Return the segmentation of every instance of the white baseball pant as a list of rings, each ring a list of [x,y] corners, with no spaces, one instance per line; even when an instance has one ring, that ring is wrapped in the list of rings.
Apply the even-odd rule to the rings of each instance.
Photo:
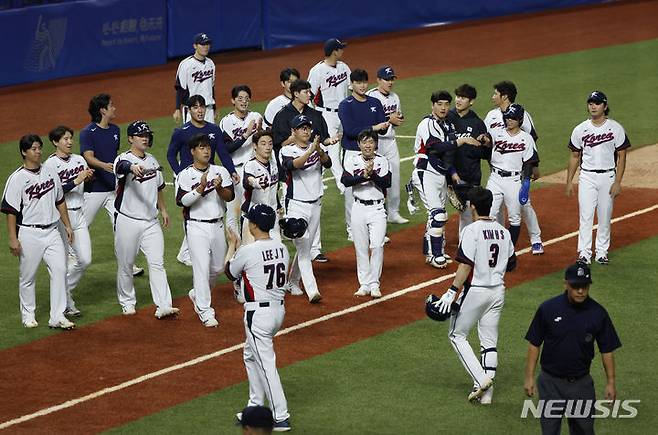
[[[459,241],[461,241],[462,232],[465,227],[473,222],[472,212],[470,208],[470,201],[466,201],[465,207],[463,211],[459,215]]]
[[[457,301],[460,306],[460,310],[452,315],[450,320],[449,339],[461,362],[466,370],[472,378],[475,385],[482,386],[487,377],[494,379],[498,362],[497,355],[498,326],[504,303],[505,287],[501,286],[487,288],[474,286],[461,293]],[[481,360],[476,357],[470,344],[467,339],[470,331],[477,322],[481,354]]]
[[[611,234],[611,218],[613,210],[613,199],[609,192],[611,187],[615,180],[615,171],[600,173],[580,170],[578,191],[579,211],[579,226],[578,249],[579,255],[589,259],[592,254],[592,231],[595,210],[597,215],[598,225],[597,234],[595,242],[596,258],[607,256],[610,244]]]
[[[50,277],[50,313],[49,324],[55,324],[64,318],[64,313],[66,306],[66,252],[56,224],[44,229],[22,226],[18,230],[18,239],[21,245],[21,251],[19,259],[19,296],[22,322],[26,323],[35,320],[36,302],[35,290],[36,286],[36,276],[41,260],[45,261]]]
[[[292,262],[289,281],[293,284],[299,285],[300,278],[310,301],[320,292],[313,272],[312,259],[310,251],[312,241],[319,226],[321,211],[321,198],[312,203],[303,202],[292,199],[288,200],[287,211],[287,217],[292,218],[301,218],[306,220],[308,224],[307,230],[302,237],[293,240],[296,249],[296,253]]]
[[[354,199],[352,187],[344,187],[344,209],[346,226],[346,230],[349,236],[353,236],[351,228],[351,223],[352,219],[351,217],[352,207],[354,203]],[[342,162],[343,161],[354,158],[354,156],[358,155],[360,151],[347,150],[343,150]],[[343,166],[341,162],[340,169],[342,178]],[[333,157],[332,159],[332,170],[333,168]]]
[[[497,172],[492,172],[487,183],[486,188],[492,192],[493,196],[493,200],[490,212],[490,216],[496,218],[501,210],[503,201],[507,210],[508,218],[510,225],[520,226],[521,222],[521,206],[519,202],[519,192],[521,185],[520,175],[505,177],[500,176]]]
[[[415,168],[412,173],[412,183],[414,187],[419,193],[421,201],[427,212],[428,217],[424,239],[424,248],[428,250],[423,254],[437,256],[440,249],[442,256],[445,252],[445,240],[446,232],[444,228],[432,228],[432,210],[445,210],[446,222],[447,218],[446,202],[447,198],[447,181],[445,176],[434,172]],[[439,243],[441,247],[435,246]]]
[[[269,301],[267,307],[260,306],[261,301],[256,302],[248,302],[244,304],[245,311],[244,320],[246,339],[243,351],[243,357],[249,381],[249,400],[247,406],[265,405],[266,398],[271,408],[275,421],[282,421],[291,417],[288,411],[287,402],[276,366],[276,357],[273,345],[273,338],[279,330],[285,317],[285,309],[282,301]]]
[[[389,164],[389,168],[392,176],[391,181],[391,186],[387,189],[386,202],[386,207],[389,217],[394,216],[399,214],[400,200],[400,157],[398,147],[395,138],[389,139],[380,138],[378,142],[378,153],[385,157]]]
[[[185,230],[185,224],[183,221],[183,239],[177,255],[177,260],[184,262],[190,261],[190,254],[189,247],[187,239],[187,234]],[[177,198],[178,187],[179,188],[177,180],[177,176],[174,176],[174,202]]]
[[[226,203],[226,227],[231,230],[237,235],[241,234],[240,227],[241,213],[241,207],[243,199],[244,189],[242,182],[242,180],[237,183],[233,182],[233,184],[235,195],[234,199]],[[236,165],[236,172],[242,173],[242,165]]]
[[[71,245],[75,257],[75,261],[68,262],[67,266],[66,283],[66,295],[67,299],[66,308],[75,308],[75,303],[72,297],[72,291],[76,288],[86,269],[91,263],[92,258],[90,237],[87,223],[82,208],[78,209],[68,209],[69,218],[74,235],[73,245]],[[66,232],[64,226],[60,221],[58,227],[64,246],[68,246],[68,241]]]
[[[157,218],[149,221],[133,219],[117,212],[115,219],[115,252],[118,267],[117,274],[117,294],[119,302],[122,308],[134,307],[136,303],[136,297],[133,282],[133,264],[139,249],[145,254],[148,263],[149,281],[153,301],[158,308],[167,309],[172,308],[172,299],[163,260],[164,250],[164,239],[161,227]]]
[[[351,224],[354,245],[356,253],[357,273],[359,284],[370,289],[379,288],[384,255],[384,239],[386,232],[386,213],[383,202],[371,205],[366,205],[356,201],[353,206],[352,225]]]
[[[329,155],[332,161],[331,171],[334,177],[334,180],[338,189],[341,193],[345,190],[345,186],[340,182],[343,171],[341,156],[341,146],[340,141],[332,145],[326,147]],[[331,111],[331,112],[321,108],[319,108],[326,123],[328,128],[329,137],[333,137],[335,136],[343,131],[341,123],[337,112]]]
[[[202,323],[215,317],[215,312],[211,305],[211,291],[215,284],[216,278],[224,269],[226,252],[227,248],[223,222],[219,221],[214,223],[189,220],[185,222],[187,239],[189,240],[189,252],[192,263],[193,281],[193,297],[195,301],[194,308]]]
[[[541,235],[541,231],[536,213],[529,198],[527,203],[521,206],[521,212],[526,225],[527,230],[529,235],[531,244],[542,243]]]

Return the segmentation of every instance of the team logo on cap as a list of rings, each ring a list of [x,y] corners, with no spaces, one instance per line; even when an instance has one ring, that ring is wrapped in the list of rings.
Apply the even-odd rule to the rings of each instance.
[[[577,276],[581,277],[585,276],[585,272],[583,268],[578,268],[577,272]]]

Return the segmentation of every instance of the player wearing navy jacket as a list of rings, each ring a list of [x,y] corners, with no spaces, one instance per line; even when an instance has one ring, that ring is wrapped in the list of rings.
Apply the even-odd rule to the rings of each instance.
[[[367,95],[368,85],[368,72],[362,69],[356,69],[349,75],[352,83],[352,95],[343,100],[339,105],[338,113],[343,129],[343,135],[341,141],[343,151],[342,162],[359,154],[358,135],[364,130],[370,129],[381,135],[385,134],[390,126],[381,103],[378,99]],[[345,218],[347,229],[348,239],[352,239],[350,226],[351,220],[351,209],[354,199],[351,187],[345,187]]]
[[[193,158],[188,143],[194,137],[200,135],[207,135],[210,141],[211,153],[210,163],[214,165],[214,155],[217,154],[222,164],[228,171],[235,182],[239,182],[239,178],[230,155],[224,143],[222,131],[217,125],[204,120],[206,109],[206,103],[204,97],[200,95],[194,95],[187,100],[191,120],[179,128],[175,129],[172,135],[167,154],[168,161],[175,175],[174,182],[175,191],[179,190],[176,179],[179,173],[193,163]],[[191,263],[186,237],[184,237],[177,257],[178,261],[190,267]]]

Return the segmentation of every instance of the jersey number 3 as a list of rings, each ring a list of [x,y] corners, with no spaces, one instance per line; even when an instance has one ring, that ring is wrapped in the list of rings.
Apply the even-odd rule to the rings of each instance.
[[[269,290],[273,289],[275,284],[277,288],[282,288],[285,284],[285,263],[279,263],[277,264],[272,264],[264,265],[264,273],[268,274],[268,278],[267,289]],[[274,282],[276,278],[276,283]]]
[[[498,260],[499,252],[500,249],[498,244],[494,243],[490,246],[490,252],[489,265],[492,269],[493,268],[497,265]]]

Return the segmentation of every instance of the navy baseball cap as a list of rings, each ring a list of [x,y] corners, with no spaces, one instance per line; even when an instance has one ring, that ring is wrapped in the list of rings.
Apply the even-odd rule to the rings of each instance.
[[[274,421],[271,410],[264,406],[248,406],[243,409],[240,421],[239,422],[243,427],[248,426],[256,428],[268,428],[272,429],[274,425]]]
[[[588,265],[580,263],[576,263],[569,266],[565,271],[565,280],[570,284],[575,286],[588,284],[592,283],[591,275],[591,271]]]
[[[512,103],[503,114],[503,119],[511,119],[516,120],[522,122],[524,115],[524,108],[520,104]]]
[[[312,122],[310,118],[305,115],[301,114],[294,117],[291,122],[291,126],[293,129],[297,129],[305,125],[312,126]]]
[[[396,79],[397,77],[393,69],[389,66],[383,66],[378,69],[377,73],[377,77],[381,79],[388,80]]]
[[[256,204],[248,211],[247,215],[247,219],[257,225],[259,229],[266,232],[271,230],[274,226],[276,218],[275,212],[273,208],[265,204]]]
[[[213,43],[210,37],[205,33],[199,33],[194,36],[194,44],[208,45]]]
[[[324,51],[326,56],[330,56],[332,52],[339,49],[343,49],[348,45],[336,38],[332,38],[332,39],[327,40],[324,45]]]
[[[599,104],[607,104],[608,102],[607,97],[603,92],[599,91],[594,91],[590,93],[588,98],[587,103],[593,102]]]
[[[145,134],[153,134],[152,130],[151,130],[149,125],[145,121],[139,120],[130,124],[127,128],[127,136],[135,136]]]

